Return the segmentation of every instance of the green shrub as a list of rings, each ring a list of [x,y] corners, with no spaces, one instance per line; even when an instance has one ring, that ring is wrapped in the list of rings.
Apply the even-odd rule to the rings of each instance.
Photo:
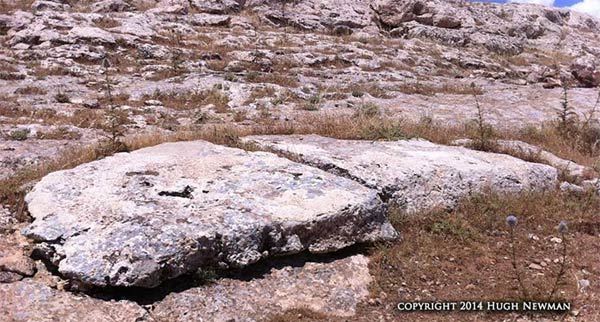
[[[63,92],[61,91],[59,91],[54,97],[55,100],[59,103],[69,103],[71,102],[69,96]]]
[[[26,128],[24,129],[20,129],[14,130],[10,132],[9,137],[12,140],[19,141],[23,141],[27,139],[30,133],[30,130]]]

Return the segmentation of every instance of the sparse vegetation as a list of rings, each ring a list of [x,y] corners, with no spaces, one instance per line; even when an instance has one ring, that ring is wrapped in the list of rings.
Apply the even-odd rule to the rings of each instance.
[[[254,88],[248,98],[245,102],[245,104],[249,104],[253,103],[258,100],[265,98],[270,98],[275,97],[277,93],[276,89],[272,86],[263,86],[265,87],[260,87]]]
[[[486,122],[484,114],[484,110],[479,101],[476,86],[473,82],[471,86],[473,89],[472,94],[475,102],[476,112],[477,110],[475,121],[475,129],[474,144],[473,148],[483,151],[489,151],[493,149],[494,141],[493,142],[494,132],[493,127]]]
[[[27,128],[22,128],[24,129],[20,129],[12,130],[9,134],[9,139],[17,141],[23,141],[27,139],[30,133],[30,130]]]
[[[362,102],[358,107],[355,112],[355,117],[362,118],[373,118],[378,116],[381,115],[380,107],[376,104],[372,102],[368,101],[369,102]]]
[[[227,113],[229,110],[228,102],[230,101],[226,86],[222,84],[215,84],[212,88],[205,90],[198,90],[187,92],[178,93],[164,92],[157,90],[151,95],[144,96],[144,100],[158,100],[166,107],[173,109],[182,111],[189,110],[193,110],[213,104],[217,113]]]
[[[67,94],[60,90],[59,91],[54,97],[55,101],[59,103],[70,103],[70,98]]]
[[[519,233],[519,238],[515,238],[515,247],[521,250],[517,264],[522,276],[524,286],[530,291],[528,298],[534,301],[547,301],[556,279],[556,273],[561,271],[563,257],[567,260],[553,300],[569,300],[576,306],[599,302],[578,289],[578,278],[583,278],[582,271],[589,270],[600,258],[593,243],[598,232],[597,215],[593,208],[600,206],[600,198],[594,195],[586,196],[562,195],[557,190],[541,193],[525,193],[518,195],[477,194],[461,202],[458,208],[452,212],[436,211],[408,216],[399,210],[391,209],[392,223],[403,237],[400,241],[372,246],[368,253],[371,259],[370,270],[374,279],[369,302],[358,306],[358,311],[355,317],[336,318],[313,315],[310,311],[299,314],[295,311],[285,312],[268,321],[301,321],[306,322],[327,321],[336,322],[373,321],[383,314],[389,314],[391,319],[418,321],[432,318],[431,313],[415,312],[402,314],[396,311],[394,305],[401,301],[425,301],[434,300],[457,301],[464,300],[467,291],[469,300],[496,301],[520,301],[522,295],[515,280],[510,248],[507,242],[511,234],[506,229],[506,214],[518,214],[520,230],[530,234]],[[511,319],[511,313],[485,313],[470,315],[463,313],[435,314],[435,321],[479,321]],[[569,222],[569,247],[565,253],[563,244],[550,241],[555,237],[565,237],[555,227],[562,219]],[[533,263],[540,263],[541,270],[528,267]],[[547,318],[553,319],[552,314],[546,314]]]
[[[195,279],[196,279],[199,285],[205,285],[214,283],[218,277],[217,273],[214,268],[206,267],[208,268],[204,268],[198,269],[195,275]]]
[[[255,71],[246,74],[246,81],[253,83],[266,83],[275,84],[284,87],[299,87],[298,81],[295,77],[287,76],[280,73],[262,73]]]
[[[31,86],[26,86],[28,87],[24,87],[18,88],[15,92],[16,94],[25,95],[44,95],[48,92],[44,89],[39,87]]]
[[[582,154],[592,157],[596,157],[600,156],[600,123],[596,115],[598,107],[600,104],[600,90],[595,101],[587,114],[583,116],[583,120],[574,111],[569,100],[569,88],[566,81],[564,81],[560,108],[557,111],[557,118],[554,131],[556,132],[555,136],[560,140],[564,141],[572,146],[572,148],[577,150]]]
[[[15,11],[18,10],[26,11],[30,10],[32,5],[34,1],[32,0],[21,0],[17,1],[1,0],[0,3],[0,12],[10,13]]]
[[[575,131],[573,127],[576,122],[577,114],[573,111],[571,106],[569,103],[568,92],[569,88],[567,80],[563,80],[562,83],[563,94],[561,102],[561,106],[557,112],[558,120],[557,127],[561,134],[567,136],[570,132]]]
[[[111,64],[107,57],[103,62],[105,78],[105,96],[108,104],[105,115],[106,119],[103,128],[107,133],[106,137],[108,141],[106,148],[114,152],[123,151],[127,150],[126,145],[122,142],[125,135],[125,125],[127,118],[126,114],[122,112],[113,100],[112,87],[113,85],[109,72]]]
[[[64,126],[60,126],[55,129],[48,131],[39,131],[36,135],[36,139],[47,140],[76,140],[81,138],[81,134],[78,132],[73,130],[68,127]]]

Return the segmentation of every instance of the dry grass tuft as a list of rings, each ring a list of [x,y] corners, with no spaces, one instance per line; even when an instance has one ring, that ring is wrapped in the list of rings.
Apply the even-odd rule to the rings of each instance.
[[[296,77],[292,77],[279,73],[262,73],[254,71],[255,72],[250,72],[246,75],[245,79],[249,82],[254,83],[266,83],[275,84],[283,87],[287,87],[294,88],[300,86]]]
[[[230,100],[229,95],[225,92],[222,84],[216,84],[213,88],[206,90],[177,93],[163,92],[157,91],[151,95],[145,96],[144,100],[152,99],[161,101],[164,105],[166,107],[177,110],[188,110],[200,108],[211,104],[215,106],[215,110],[220,113],[224,113],[228,112],[229,108],[228,104]]]
[[[14,1],[4,0],[0,0],[0,12],[6,13],[10,13],[18,10],[25,11],[30,11],[32,5],[34,1],[32,0],[20,0]]]
[[[107,16],[104,16],[99,19],[93,22],[98,27],[106,29],[117,27],[121,26],[121,23],[119,21]]]
[[[434,213],[408,217],[396,213],[394,223],[406,242],[394,243],[375,252],[372,270],[378,282],[373,287],[373,294],[384,292],[393,296],[389,301],[414,300],[417,294],[425,294],[425,299],[465,300],[465,286],[471,300],[520,300],[520,295],[508,254],[508,235],[505,219],[508,214],[516,214],[520,220],[517,229],[517,247],[519,268],[523,273],[532,300],[546,300],[548,296],[558,269],[555,259],[559,257],[559,245],[550,238],[559,236],[556,227],[561,220],[567,220],[572,228],[569,238],[570,259],[579,258],[569,263],[568,277],[561,286],[560,299],[577,302],[579,298],[576,275],[583,269],[588,268],[599,259],[592,240],[594,236],[586,231],[587,227],[600,224],[596,211],[600,205],[600,199],[592,193],[582,196],[569,196],[554,192],[505,196],[490,194],[476,196],[461,203],[457,210],[450,213]],[[531,263],[543,263],[542,271],[528,268]],[[397,289],[400,283],[406,283],[405,293],[398,294]]]
[[[585,147],[585,142],[576,140],[565,136],[561,133],[556,125],[551,122],[540,127],[526,127],[518,131],[504,132],[500,133],[502,138],[509,139],[520,140],[538,146],[543,149],[551,152],[564,159],[570,160],[589,167],[596,168],[596,171],[600,170],[600,162],[598,152],[590,153],[589,149]]]
[[[16,94],[23,95],[44,95],[48,92],[44,89],[39,87],[31,86],[26,86],[28,87],[24,87],[18,88],[15,92]]]

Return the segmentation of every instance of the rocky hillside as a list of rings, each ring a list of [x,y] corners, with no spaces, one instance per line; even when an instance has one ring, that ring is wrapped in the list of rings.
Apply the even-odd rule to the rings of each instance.
[[[506,251],[508,234],[503,221],[509,212],[519,214],[529,243],[524,265],[536,300],[541,299],[561,258],[557,253],[568,241],[577,250],[556,298],[573,302],[576,309],[566,314],[534,315],[515,313],[470,315],[467,321],[507,320],[529,321],[550,320],[596,321],[600,313],[598,260],[600,173],[600,20],[580,13],[538,5],[481,3],[456,0],[119,0],[85,1],[68,0],[0,1],[0,321],[415,321],[432,316],[401,315],[393,308],[399,300],[468,299],[520,299]],[[569,236],[547,228],[565,217],[573,224]],[[465,315],[440,316],[443,321],[465,321]]]
[[[570,102],[575,112],[585,113],[591,108],[600,76],[596,66],[600,55],[599,22],[591,17],[565,10],[529,5],[430,1],[131,1],[68,1],[2,2],[0,21],[1,52],[0,61],[1,131],[6,139],[29,139],[23,142],[5,142],[0,156],[3,169],[10,171],[80,141],[89,142],[98,136],[104,114],[108,106],[105,81],[108,76],[112,87],[112,98],[126,113],[127,132],[185,129],[208,123],[234,122],[249,125],[272,120],[300,120],[323,113],[353,114],[357,110],[418,119],[426,118],[461,123],[475,116],[472,93],[476,91],[487,110],[488,122],[500,127],[510,124],[536,124],[553,119],[561,97],[561,81],[575,87]],[[104,61],[110,64],[108,70],[101,66]]]

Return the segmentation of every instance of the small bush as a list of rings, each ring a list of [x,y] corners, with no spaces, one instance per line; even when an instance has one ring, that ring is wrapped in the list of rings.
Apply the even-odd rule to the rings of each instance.
[[[26,128],[22,129],[20,129],[14,130],[10,132],[9,137],[12,140],[19,141],[23,141],[27,139],[30,133],[30,130]]]
[[[194,125],[195,124],[203,124],[209,121],[210,120],[210,116],[207,112],[200,108],[196,110],[193,116]]]
[[[312,102],[308,102],[304,104],[301,107],[302,110],[311,111],[315,111],[319,110],[319,106],[316,104],[310,103]]]
[[[320,104],[322,100],[322,98],[320,94],[314,94],[316,95],[312,95],[309,100],[309,103],[316,105]]]
[[[364,96],[364,92],[357,90],[353,90],[351,94],[353,97],[360,98]]]
[[[61,91],[59,91],[54,97],[55,101],[59,103],[71,103],[70,98],[68,95]]]
[[[495,135],[493,127],[485,121],[484,111],[478,100],[478,92],[474,83],[471,84],[472,90],[472,94],[475,100],[476,108],[477,113],[474,122],[474,144],[473,148],[478,150],[485,151],[491,151],[495,145],[495,141],[493,140]]]
[[[600,90],[595,103],[583,120],[581,120],[570,105],[568,95],[569,86],[563,85],[563,96],[561,101],[561,105],[557,112],[556,131],[563,139],[567,141],[582,153],[591,156],[598,156],[600,153],[600,124],[595,116],[597,109],[600,104]]]
[[[370,102],[365,102],[359,106],[355,112],[355,117],[364,117],[371,118],[380,115],[380,108],[376,103]]]
[[[198,269],[194,277],[195,277],[196,281],[201,285],[206,285],[214,283],[217,279],[219,277],[215,269],[211,268],[202,268]]]

